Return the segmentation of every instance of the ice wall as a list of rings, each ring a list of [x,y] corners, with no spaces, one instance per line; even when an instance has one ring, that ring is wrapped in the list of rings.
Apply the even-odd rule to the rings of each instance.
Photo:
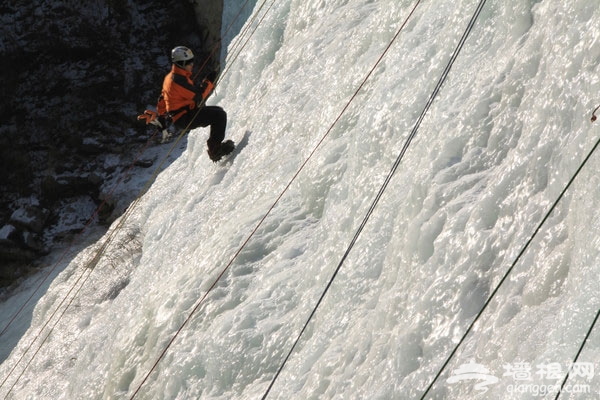
[[[240,144],[234,159],[214,165],[205,154],[206,129],[190,132],[181,155],[161,174],[124,223],[105,258],[90,272],[83,269],[103,241],[81,253],[55,281],[36,307],[29,330],[0,370],[4,377],[81,274],[89,278],[8,398],[128,398],[139,388],[137,399],[260,399],[329,280],[446,65],[477,4],[471,1],[424,1],[377,70],[288,189],[284,189],[330,127],[413,7],[414,1],[320,1],[289,0],[275,2],[208,103],[223,106],[229,114],[228,136]],[[595,2],[576,0],[570,2],[489,0],[399,169],[308,328],[274,386],[269,398],[287,399],[328,398],[418,399],[427,387],[597,139],[600,128],[588,119],[598,100],[599,11]],[[542,373],[539,365],[567,371],[600,305],[599,268],[598,156],[590,161],[512,271],[430,394],[433,399],[533,398],[533,387],[517,389],[519,375],[505,375],[512,368],[530,366],[530,384],[548,387],[562,380]],[[594,332],[578,361],[600,366],[600,338]],[[591,388],[592,394],[565,393],[561,398],[586,399],[600,391],[600,380],[594,373],[571,382]],[[480,379],[461,379],[460,370],[476,363]],[[231,265],[201,303],[203,296],[231,261]],[[176,338],[154,369],[153,365],[176,333]],[[234,259],[236,253],[258,225],[255,233]],[[485,375],[496,382],[481,387]]]

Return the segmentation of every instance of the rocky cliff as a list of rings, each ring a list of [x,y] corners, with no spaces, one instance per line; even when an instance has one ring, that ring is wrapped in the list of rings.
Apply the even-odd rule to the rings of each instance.
[[[149,139],[150,129],[135,119],[147,106],[155,104],[164,75],[170,67],[169,54],[172,46],[185,45],[194,49],[197,58],[206,58],[219,41],[222,0],[176,1],[129,0],[57,1],[36,0],[29,2],[12,0],[0,6],[0,66],[2,81],[0,88],[0,190],[0,287],[11,285],[35,266],[37,260],[58,242],[81,230],[103,198],[102,183],[120,174],[128,167],[137,151]],[[96,223],[104,223],[115,218],[110,201],[104,207]],[[218,59],[212,59],[206,70],[218,69]]]

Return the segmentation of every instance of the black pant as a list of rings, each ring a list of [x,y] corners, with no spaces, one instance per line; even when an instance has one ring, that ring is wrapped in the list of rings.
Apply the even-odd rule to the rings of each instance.
[[[207,143],[209,147],[213,149],[218,147],[224,139],[227,120],[227,114],[220,106],[205,106],[199,110],[195,109],[187,112],[175,122],[175,126],[179,129],[184,129],[188,126],[189,130],[201,127],[206,127],[210,125],[210,135]]]

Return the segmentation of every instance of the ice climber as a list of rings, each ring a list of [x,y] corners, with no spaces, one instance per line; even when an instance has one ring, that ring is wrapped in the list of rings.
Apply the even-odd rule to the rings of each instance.
[[[172,66],[171,71],[165,76],[157,107],[157,115],[152,116],[150,111],[146,110],[145,114],[149,117],[139,116],[162,128],[166,128],[167,120],[171,120],[175,127],[179,130],[210,126],[210,134],[207,143],[209,157],[213,161],[218,161],[225,155],[229,154],[234,148],[234,143],[230,139],[223,143],[227,121],[227,114],[220,106],[205,106],[204,102],[214,88],[214,83],[217,77],[217,72],[211,72],[204,78],[199,86],[194,85],[192,78],[192,71],[194,63],[194,54],[188,47],[178,46],[171,51]],[[166,133],[163,129],[163,142],[165,138]]]

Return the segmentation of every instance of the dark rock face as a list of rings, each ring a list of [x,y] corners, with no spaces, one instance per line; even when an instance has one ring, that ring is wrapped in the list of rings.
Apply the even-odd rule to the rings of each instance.
[[[198,26],[193,2],[140,0],[129,1],[97,0],[87,2],[34,0],[30,2],[11,0],[0,6],[0,68],[2,79],[0,87],[0,187],[0,287],[8,285],[27,271],[39,256],[45,254],[61,233],[51,229],[60,210],[69,204],[70,199],[85,197],[99,206],[100,187],[106,179],[121,172],[130,164],[135,153],[149,139],[149,129],[135,118],[146,106],[156,104],[163,78],[170,68],[169,51],[178,44],[193,48],[197,58],[206,58],[213,50],[205,46],[206,37],[219,36],[220,20],[213,26]],[[211,59],[206,68],[206,73],[218,67],[218,59]],[[215,3],[222,8],[222,0],[208,0]],[[91,215],[80,215],[83,221]]]

